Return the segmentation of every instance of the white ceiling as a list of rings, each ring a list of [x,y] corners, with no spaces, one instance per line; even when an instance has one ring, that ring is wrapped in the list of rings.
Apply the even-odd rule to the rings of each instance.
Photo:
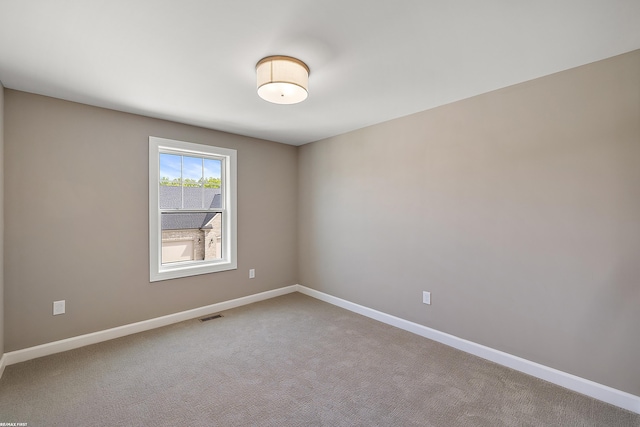
[[[332,136],[640,48],[640,0],[438,0],[227,0],[0,0],[0,81],[9,88],[296,145]],[[276,54],[294,56],[306,62],[311,69],[309,98],[299,105],[269,105],[255,94],[255,64],[263,57]]]

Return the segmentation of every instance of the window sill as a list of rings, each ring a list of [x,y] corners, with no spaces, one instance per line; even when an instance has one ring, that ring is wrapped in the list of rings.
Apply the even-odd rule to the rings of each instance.
[[[219,262],[213,262],[202,265],[201,263],[186,263],[180,266],[160,267],[159,271],[155,272],[154,270],[150,276],[150,281],[153,282],[178,278],[213,273],[238,269],[236,263],[226,261],[221,261]]]

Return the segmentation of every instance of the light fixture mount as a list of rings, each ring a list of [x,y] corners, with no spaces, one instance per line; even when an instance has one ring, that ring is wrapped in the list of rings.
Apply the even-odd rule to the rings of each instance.
[[[277,55],[263,58],[256,64],[257,86],[258,95],[266,101],[278,104],[294,104],[305,100],[308,95],[308,87],[309,67],[303,62],[298,59],[287,56]]]

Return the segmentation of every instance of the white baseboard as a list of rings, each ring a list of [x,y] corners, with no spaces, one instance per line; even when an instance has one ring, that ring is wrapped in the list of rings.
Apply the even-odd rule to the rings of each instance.
[[[485,346],[412,322],[369,308],[303,286],[298,284],[297,291],[304,294],[348,310],[444,344],[471,354],[541,379],[574,391],[631,411],[640,414],[640,397],[552,368]]]
[[[298,291],[298,285],[293,285],[227,301],[201,307],[160,317],[118,327],[49,343],[11,352],[5,353],[0,361],[0,376],[5,365],[10,365],[41,357],[101,342],[188,320],[268,299]]]
[[[6,357],[3,353],[2,357],[0,357],[0,378],[1,378],[5,368],[6,364]]]

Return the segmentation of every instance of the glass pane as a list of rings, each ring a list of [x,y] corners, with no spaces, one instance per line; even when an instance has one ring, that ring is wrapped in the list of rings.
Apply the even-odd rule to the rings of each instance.
[[[222,161],[220,160],[208,159],[204,159],[204,208],[221,208],[221,177]]]
[[[159,196],[161,209],[201,209],[222,208],[221,180],[222,160],[160,153],[160,181]]]
[[[204,207],[202,186],[203,180],[203,158],[183,156],[183,167],[182,171],[183,181],[183,207],[186,209],[201,209]]]
[[[169,154],[160,153],[160,177],[159,198],[160,208],[182,208],[181,171],[182,156]]]
[[[210,214],[211,216],[207,224],[207,228],[204,228],[205,232],[205,260],[222,259],[222,213],[213,213],[215,214]]]
[[[162,257],[161,261],[163,265],[177,262],[222,259],[221,235],[222,213],[197,212],[199,213],[161,213],[162,243]]]

